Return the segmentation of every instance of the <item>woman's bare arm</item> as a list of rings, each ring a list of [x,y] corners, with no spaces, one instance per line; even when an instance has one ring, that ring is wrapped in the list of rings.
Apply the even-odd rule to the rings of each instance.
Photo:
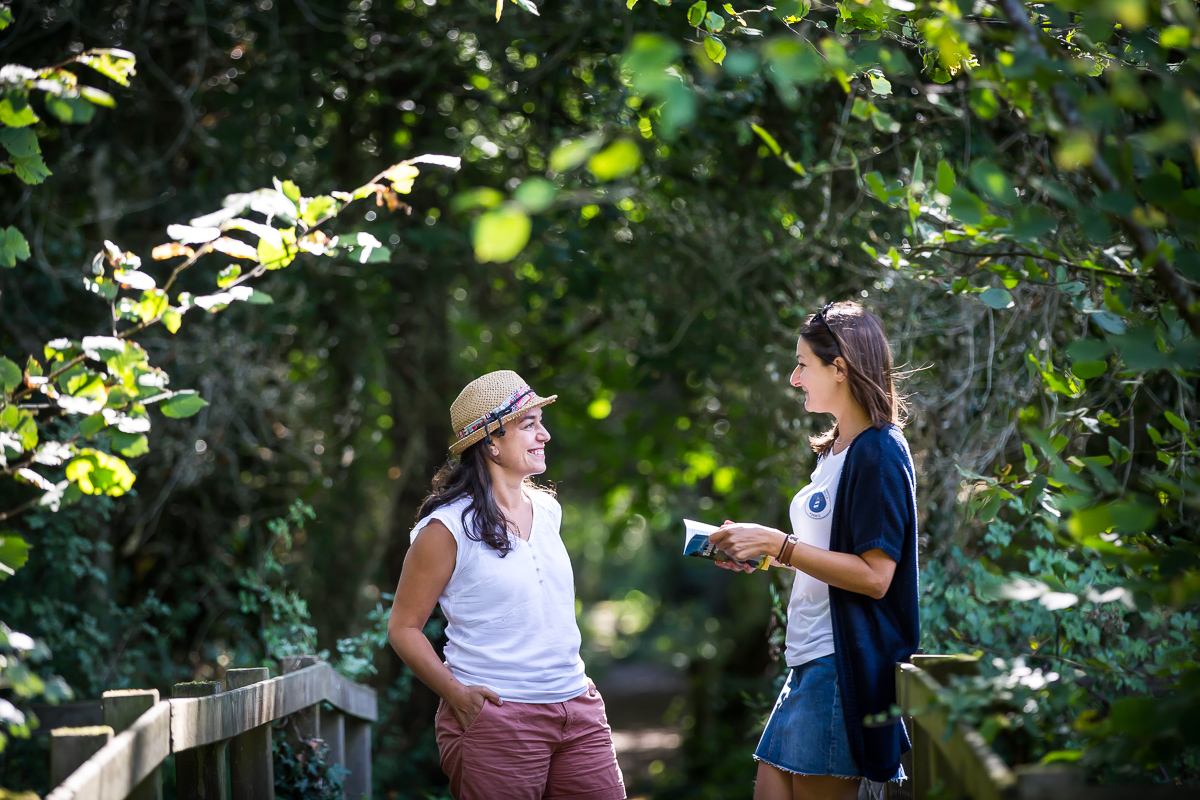
[[[420,532],[407,553],[393,603],[388,628],[389,642],[400,657],[418,678],[447,702],[464,730],[472,723],[487,699],[497,704],[502,702],[497,694],[487,687],[462,685],[451,673],[438,656],[423,629],[452,574],[457,553],[457,545],[452,534],[443,523],[433,520]]]

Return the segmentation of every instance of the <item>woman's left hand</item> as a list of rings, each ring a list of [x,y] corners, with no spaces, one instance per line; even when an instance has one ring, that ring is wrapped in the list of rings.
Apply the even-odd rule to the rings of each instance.
[[[722,550],[738,561],[756,560],[765,555],[773,556],[779,553],[786,535],[781,531],[749,523],[737,523],[727,520],[725,524],[708,536],[713,545]]]

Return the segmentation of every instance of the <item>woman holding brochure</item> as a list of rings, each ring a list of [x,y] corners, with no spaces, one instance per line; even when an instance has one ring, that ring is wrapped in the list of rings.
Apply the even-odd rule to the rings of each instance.
[[[560,536],[561,508],[551,493],[534,485],[529,477],[546,471],[545,445],[551,438],[542,420],[543,408],[557,397],[540,398],[514,371],[497,371],[472,381],[450,407],[457,440],[449,450],[460,459],[448,463],[433,480],[433,490],[420,509],[393,603],[388,632],[390,643],[413,673],[441,697],[434,727],[442,765],[457,800],[623,800],[625,793],[601,696],[587,677],[579,653],[581,639],[576,620],[572,565]],[[440,603],[447,620],[444,664],[422,631],[435,605]]]
[[[799,334],[791,384],[803,391],[806,412],[832,414],[836,424],[810,441],[819,458],[810,483],[793,497],[790,510],[793,534],[756,524],[727,522],[709,537],[712,543],[740,562],[768,556],[797,570],[788,607],[786,659],[789,672],[754,755],[758,765],[755,800],[853,800],[862,778],[880,782],[904,780],[899,757],[911,747],[901,722],[863,724],[866,716],[887,715],[895,702],[894,665],[916,653],[919,643],[917,533],[914,466],[901,430],[903,403],[895,388],[891,353],[880,320],[854,302],[830,303],[808,319]],[[754,570],[732,560],[717,564],[725,569]]]

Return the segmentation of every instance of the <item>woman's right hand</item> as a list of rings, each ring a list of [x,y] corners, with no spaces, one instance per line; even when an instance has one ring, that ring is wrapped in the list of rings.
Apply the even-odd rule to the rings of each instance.
[[[723,569],[733,571],[750,573],[756,570],[755,566],[751,564],[744,564],[740,562],[730,560],[728,561],[715,561],[716,565]]]
[[[467,730],[481,712],[485,703],[490,701],[496,705],[502,705],[504,701],[492,690],[483,686],[460,686],[453,698],[447,698],[447,703],[463,731]]]

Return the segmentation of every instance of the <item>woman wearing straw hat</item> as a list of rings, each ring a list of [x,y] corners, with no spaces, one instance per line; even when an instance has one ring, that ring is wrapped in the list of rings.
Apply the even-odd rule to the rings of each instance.
[[[542,421],[542,408],[557,398],[539,396],[513,371],[496,371],[470,382],[450,407],[456,440],[449,450],[453,457],[433,480],[433,490],[420,509],[393,604],[389,625],[389,642],[412,672],[442,698],[436,716],[436,733],[442,765],[457,800],[576,798],[580,800],[623,800],[625,793],[601,696],[588,679],[580,655],[572,567],[560,535],[561,509],[551,493],[534,485],[529,477],[545,471],[545,444],[551,437]],[[447,618],[444,664],[422,630],[437,602]]]
[[[708,538],[740,562],[770,556],[797,571],[789,602],[786,641],[787,678],[754,754],[758,767],[755,800],[852,800],[863,777],[876,782],[904,780],[900,757],[910,747],[903,725],[890,714],[895,702],[895,664],[916,652],[919,640],[917,528],[914,466],[901,430],[903,403],[896,390],[889,346],[880,320],[853,301],[828,304],[805,322],[797,340],[797,364],[789,382],[803,391],[806,411],[834,415],[835,425],[809,442],[819,457],[809,485],[798,491],[790,506],[793,535],[758,524],[728,522]],[[864,725],[867,717],[885,720]]]

